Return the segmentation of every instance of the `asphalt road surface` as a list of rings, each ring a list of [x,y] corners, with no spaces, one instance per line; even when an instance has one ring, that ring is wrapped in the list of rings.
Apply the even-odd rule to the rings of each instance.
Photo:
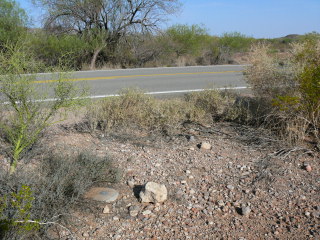
[[[165,68],[142,68],[132,69],[110,70],[86,71],[74,72],[66,76],[78,85],[87,86],[90,90],[90,98],[98,98],[115,95],[122,89],[127,88],[139,88],[150,94],[159,95],[173,95],[181,93],[185,93],[210,88],[226,88],[242,90],[248,89],[243,76],[243,71],[246,65],[218,65],[214,66],[175,67]],[[37,83],[41,85],[50,83],[55,81],[55,77],[51,74],[39,74],[37,78]]]

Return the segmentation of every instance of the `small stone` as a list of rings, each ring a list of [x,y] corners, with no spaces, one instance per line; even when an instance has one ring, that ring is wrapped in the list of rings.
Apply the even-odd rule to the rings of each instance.
[[[195,137],[191,135],[192,136],[189,136],[187,137],[190,142],[195,141]]]
[[[134,205],[132,206],[130,206],[129,209],[129,213],[131,217],[136,217],[138,214],[140,210],[140,208],[138,206]]]
[[[183,180],[182,179],[181,184],[185,185],[186,183],[187,185],[187,181]]]
[[[143,217],[144,216],[149,215],[152,213],[150,210],[146,210],[142,212]]]
[[[191,195],[195,194],[195,190],[193,189],[192,188],[189,192]]]
[[[188,175],[192,173],[191,172],[190,170],[186,170],[186,174]]]
[[[130,188],[134,188],[135,184],[134,180],[128,180],[127,183]]]
[[[218,206],[221,207],[225,206],[225,202],[224,204],[223,200],[219,200],[218,202]]]
[[[249,216],[249,215],[251,211],[250,207],[246,206],[248,207],[242,207],[241,211],[243,216]]]
[[[312,167],[309,165],[308,164],[305,168],[307,172],[311,172],[312,171]]]
[[[81,235],[84,237],[89,237],[89,233],[87,232],[85,232]]]
[[[110,209],[108,205],[106,205],[103,210],[104,215],[105,214],[109,214],[110,213]]]
[[[152,182],[148,182],[144,187],[142,191],[141,191],[139,195],[141,200],[141,202],[150,203],[154,203],[163,202],[167,200],[167,193],[168,195],[167,189],[165,185]]]
[[[310,212],[306,211],[305,214],[305,216],[309,217],[310,216]]]
[[[202,142],[200,145],[200,149],[205,150],[210,150],[212,146],[210,146],[212,145],[206,142]]]
[[[227,185],[227,188],[230,190],[234,190],[234,186],[232,185]]]
[[[194,151],[196,149],[194,147],[190,147],[189,149],[190,151]]]
[[[115,216],[113,218],[114,221],[119,221],[119,217]]]

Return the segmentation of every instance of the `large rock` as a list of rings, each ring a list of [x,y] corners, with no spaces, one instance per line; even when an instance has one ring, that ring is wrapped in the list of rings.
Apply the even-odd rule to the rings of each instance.
[[[165,186],[165,185],[152,182],[148,182],[144,187],[140,193],[139,195],[141,200],[141,202],[148,203],[159,203],[163,202],[167,200],[167,189]]]

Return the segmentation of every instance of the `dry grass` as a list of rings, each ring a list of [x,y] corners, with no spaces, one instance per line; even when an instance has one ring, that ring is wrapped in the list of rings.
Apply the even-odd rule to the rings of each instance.
[[[64,154],[45,157],[37,166],[33,167],[20,165],[15,174],[11,175],[0,169],[0,196],[8,196],[12,193],[18,192],[22,185],[26,185],[30,187],[35,198],[32,202],[29,219],[44,222],[55,222],[63,224],[68,219],[67,214],[71,207],[78,202],[84,192],[93,184],[100,181],[111,182],[116,182],[120,180],[121,172],[117,169],[113,167],[112,160],[108,157],[102,158],[88,152],[81,153],[75,156],[67,154],[69,150],[65,149]],[[25,234],[36,234],[31,236],[23,236],[14,228],[9,229],[4,233],[2,233],[2,239],[35,239],[36,235],[40,239],[45,238],[46,230],[52,225],[47,225],[40,229],[40,232],[28,233]],[[14,219],[18,213],[10,205],[0,212],[0,221],[2,218],[9,219]]]
[[[87,120],[91,130],[100,130],[108,132],[113,130],[131,128],[140,129],[144,129],[150,132],[156,132],[169,133],[178,130],[184,122],[196,122],[202,124],[208,124],[222,116],[226,108],[234,102],[235,98],[230,95],[221,93],[214,90],[207,90],[202,92],[189,94],[182,99],[159,100],[145,94],[140,90],[132,89],[122,91],[119,97],[109,98],[103,100],[89,107],[87,115]]]

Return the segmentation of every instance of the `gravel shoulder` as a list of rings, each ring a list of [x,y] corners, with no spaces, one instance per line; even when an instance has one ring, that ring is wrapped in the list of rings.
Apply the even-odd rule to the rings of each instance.
[[[77,239],[212,239],[320,239],[320,196],[319,192],[320,180],[319,176],[320,162],[319,154],[300,147],[293,148],[273,139],[261,130],[229,123],[217,123],[212,126],[200,126],[192,125],[186,126],[181,133],[172,137],[155,136],[151,138],[146,135],[135,136],[122,134],[106,136],[79,132],[67,127],[56,129],[48,134],[41,144],[48,145],[49,151],[59,149],[60,143],[72,149],[87,149],[102,156],[107,154],[112,156],[117,166],[123,170],[123,178],[119,183],[111,185],[101,183],[96,186],[111,187],[119,191],[120,195],[115,202],[107,204],[83,198],[71,213],[75,219],[69,228]],[[140,203],[136,195],[143,185],[149,181],[165,184],[168,190],[168,200],[163,203],[153,204]],[[212,146],[210,150],[199,149],[198,144],[206,142]],[[312,167],[308,172],[304,166],[306,163]],[[130,214],[129,209],[134,209],[136,214]],[[103,213],[106,205],[109,213]],[[53,228],[52,237],[56,236]],[[69,239],[61,235],[62,239]]]

